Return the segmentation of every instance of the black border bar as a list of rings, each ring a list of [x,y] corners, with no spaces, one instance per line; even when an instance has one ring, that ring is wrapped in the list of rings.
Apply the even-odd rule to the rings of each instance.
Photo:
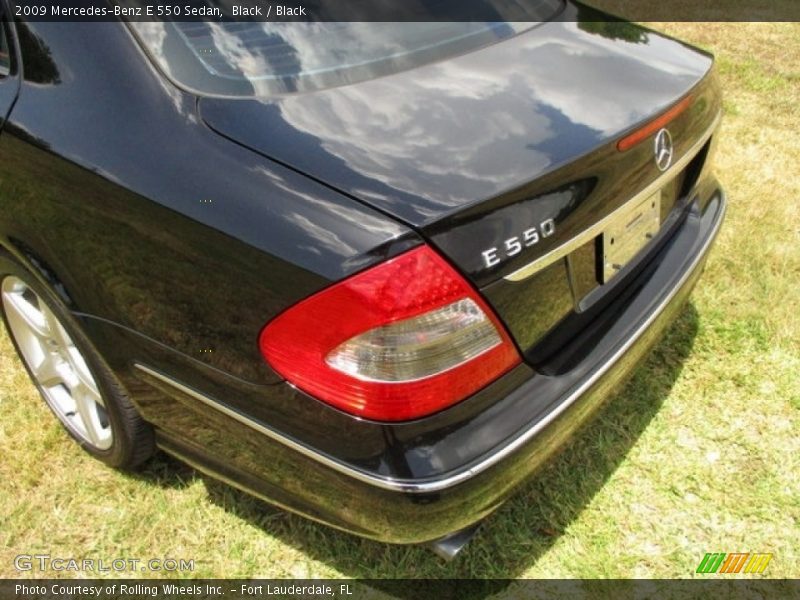
[[[132,21],[205,21],[228,22],[259,21],[284,22],[333,22],[350,21],[373,22],[465,21],[480,22],[492,21],[537,20],[535,16],[562,21],[589,20],[606,21],[606,16],[584,8],[592,7],[629,21],[670,22],[737,22],[779,22],[800,21],[800,0],[725,0],[688,2],[684,0],[584,0],[584,4],[570,1],[567,10],[553,9],[563,0],[428,0],[424,1],[400,0],[8,0],[14,18],[37,21],[114,21],[122,18]]]
[[[653,580],[534,580],[493,579],[449,580],[396,580],[392,579],[354,580],[203,579],[189,580],[137,579],[0,579],[0,599],[12,600],[143,600],[155,598],[173,600],[245,600],[284,599],[288,598],[354,600],[383,598],[453,600],[483,599],[497,595],[502,598],[653,598],[734,598],[787,599],[800,597],[800,580],[741,578],[734,576],[704,575],[694,579]]]

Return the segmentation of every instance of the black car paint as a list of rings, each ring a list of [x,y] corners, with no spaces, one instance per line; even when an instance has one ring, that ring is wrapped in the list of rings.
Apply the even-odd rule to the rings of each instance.
[[[622,154],[615,146],[620,136],[690,92],[694,98],[690,109],[670,125],[678,156],[688,152],[696,135],[711,125],[720,108],[714,77],[708,75],[713,59],[668,38],[626,23],[602,24],[590,8],[570,8],[562,16],[568,20],[541,24],[532,30],[477,52],[393,76],[314,93],[255,99],[200,98],[199,114],[212,128],[278,162],[312,176],[413,227],[459,267],[484,294],[504,320],[523,353],[530,354],[548,331],[569,315],[580,298],[572,295],[563,260],[527,281],[510,283],[502,277],[567,241],[622,204],[658,174],[650,144],[642,144]],[[549,219],[555,220],[555,233],[509,259],[487,269],[481,252]],[[681,190],[674,189],[665,210],[670,208]],[[603,292],[612,292],[616,286],[605,286]],[[572,22],[570,16],[591,20]]]
[[[643,48],[655,39],[694,62],[696,77],[645,101],[620,130],[601,138],[551,106],[532,103],[528,110],[558,123],[564,144],[540,143],[536,150],[551,157],[532,183],[506,179],[467,198],[462,172],[436,183],[436,189],[453,189],[458,202],[439,202],[427,191],[396,204],[384,178],[359,176],[310,133],[279,118],[281,103],[311,103],[303,97],[266,102],[198,99],[172,85],[149,64],[124,24],[16,23],[24,64],[18,99],[0,138],[0,243],[57,289],[82,321],[89,336],[126,385],[142,415],[158,428],[162,446],[196,465],[307,516],[368,537],[403,543],[435,539],[484,517],[562,441],[576,419],[565,413],[530,444],[495,466],[456,486],[427,494],[401,493],[373,486],[319,464],[135,368],[135,363],[146,365],[317,452],[376,477],[429,481],[468,467],[518,435],[522,427],[538,419],[603,356],[607,356],[633,330],[718,216],[721,200],[714,177],[704,169],[686,195],[674,236],[649,254],[646,267],[618,281],[616,288],[634,290],[621,300],[597,345],[546,375],[526,363],[455,407],[416,421],[397,424],[372,423],[342,413],[285,384],[262,360],[255,341],[262,326],[283,309],[337,280],[428,240],[446,253],[498,307],[516,293],[499,277],[535,257],[530,253],[485,275],[468,262],[481,250],[462,232],[485,227],[501,240],[514,222],[531,217],[525,200],[566,190],[583,197],[568,201],[572,223],[561,227],[562,235],[579,230],[613,196],[621,202],[652,173],[644,148],[614,162],[611,144],[620,135],[697,85],[698,101],[679,126],[698,136],[719,107],[713,77],[700,80],[710,65],[708,57],[672,41],[624,24]],[[584,31],[578,23],[549,23],[526,35],[550,35],[558,42],[602,43],[610,47],[631,42]],[[288,156],[275,156],[241,128],[235,131],[237,113],[278,129]],[[516,168],[536,166],[520,156],[536,136],[493,149]],[[373,89],[410,84],[433,65],[370,83]],[[607,378],[568,413],[587,413],[609,391]],[[659,330],[654,326],[618,366],[630,364]],[[306,152],[319,163],[320,172],[291,158]],[[545,330],[520,345],[532,357]],[[564,293],[539,287],[524,294],[551,293],[557,307]],[[540,362],[553,365],[555,350]],[[323,94],[348,95],[345,87]],[[481,52],[504,53],[503,45]]]
[[[213,129],[299,171],[323,181],[419,229],[438,223],[438,230],[459,225],[450,219],[474,218],[491,198],[490,210],[531,197],[530,188],[541,176],[567,164],[574,174],[573,160],[590,153],[669,105],[691,89],[710,70],[711,58],[668,38],[627,24],[632,40],[613,37],[595,23],[561,21],[542,24],[505,41],[468,54],[386,77],[313,93],[251,99],[203,97],[199,102],[199,114]],[[465,243],[458,239],[445,252],[474,275],[483,268],[458,252]],[[487,244],[500,235],[493,224],[478,231]],[[504,230],[507,218],[501,214]]]

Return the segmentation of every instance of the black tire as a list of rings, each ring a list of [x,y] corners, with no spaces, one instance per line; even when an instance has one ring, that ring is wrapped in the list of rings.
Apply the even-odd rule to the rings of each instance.
[[[87,452],[111,467],[122,469],[131,469],[144,462],[155,453],[154,430],[137,412],[123,386],[85,335],[79,323],[67,308],[62,300],[49,287],[44,285],[22,265],[0,249],[0,290],[7,277],[13,276],[25,283],[43,301],[56,317],[82,356],[97,385],[105,406],[105,411],[112,434],[111,446],[105,449],[97,448],[77,434],[57,415],[48,402],[44,391],[38,383],[25,359],[15,338],[2,302],[0,308],[6,329],[17,353],[29,376],[45,402],[68,433]]]

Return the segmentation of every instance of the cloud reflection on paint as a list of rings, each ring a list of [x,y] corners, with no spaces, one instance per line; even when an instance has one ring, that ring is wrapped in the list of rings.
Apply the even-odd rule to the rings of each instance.
[[[342,35],[351,41],[343,46],[339,36],[309,35],[308,24],[264,24],[264,33],[279,41],[286,54],[278,68],[224,27],[209,24],[216,50],[239,68],[256,99],[248,101],[202,100],[201,114],[213,128],[266,154],[411,222],[421,224],[515,188],[605,142],[665,106],[687,90],[706,72],[711,62],[675,41],[639,29],[629,39],[618,31],[567,22],[551,22],[473,52],[390,75],[377,70],[373,79],[309,93],[274,95],[271,85],[255,74],[271,69],[286,73],[322,68],[333,56],[344,62],[371,54],[391,53],[400,43],[374,24],[354,25]]]
[[[596,36],[587,44],[585,35],[550,37],[541,29],[516,38],[507,56],[505,43],[457,60],[430,65],[414,72],[414,77],[391,77],[321,93],[286,97],[279,101],[280,113],[289,125],[318,139],[322,148],[358,174],[415,197],[424,197],[433,205],[430,215],[499,193],[520,184],[574,155],[576,139],[587,149],[647,116],[678,88],[688,89],[698,76],[695,56],[685,59],[664,47],[672,42],[647,36],[648,52],[628,52],[630,44]],[[314,42],[297,40],[297,54],[303,56],[305,45]],[[579,33],[574,24],[561,25]],[[570,141],[557,136],[575,136]],[[654,72],[670,77],[653,77]]]

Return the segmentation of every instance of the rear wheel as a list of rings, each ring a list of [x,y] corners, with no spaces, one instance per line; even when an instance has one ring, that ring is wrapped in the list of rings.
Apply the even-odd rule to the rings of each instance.
[[[29,374],[48,406],[73,438],[88,452],[113,467],[128,468],[137,465],[152,455],[154,448],[152,428],[139,416],[120,384],[88,341],[75,320],[58,298],[36,282],[34,278],[15,263],[4,262],[10,266],[0,272],[0,292],[3,315],[12,340]]]

